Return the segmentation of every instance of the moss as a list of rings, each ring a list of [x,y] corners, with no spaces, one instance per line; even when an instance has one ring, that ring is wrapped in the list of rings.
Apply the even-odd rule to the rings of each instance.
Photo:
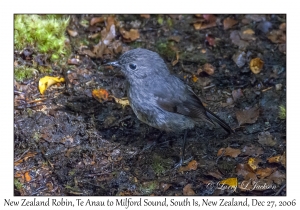
[[[173,50],[174,42],[172,41],[159,40],[156,45],[156,48],[159,54],[166,57],[170,60],[174,59],[176,55],[176,52]]]
[[[160,25],[162,25],[164,22],[164,20],[162,16],[159,16],[157,19],[157,23]]]
[[[283,106],[279,106],[279,108],[278,117],[283,120],[287,119],[286,118],[286,108]]]
[[[171,163],[170,159],[164,159],[157,155],[154,155],[153,157],[152,168],[156,175],[160,175],[165,173],[170,167],[172,163]]]
[[[16,50],[22,50],[27,47],[35,49],[37,53],[47,54],[50,58],[51,61],[57,61],[61,60],[67,56],[70,51],[65,44],[66,39],[65,32],[69,22],[69,18],[65,18],[61,15],[15,15],[14,24],[14,45]]]
[[[23,188],[23,184],[17,179],[15,177],[14,181],[14,185],[18,191],[19,190],[22,188]]]
[[[158,182],[154,181],[149,181],[151,182],[144,182],[142,186],[140,187],[140,191],[144,194],[148,195],[152,193],[153,191],[159,187],[159,186]]]
[[[14,76],[17,81],[23,81],[23,80],[32,78],[37,71],[36,69],[30,67],[22,66],[18,66],[14,68]]]

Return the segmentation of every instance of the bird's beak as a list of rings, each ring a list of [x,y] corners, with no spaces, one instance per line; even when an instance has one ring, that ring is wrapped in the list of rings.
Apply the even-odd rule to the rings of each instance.
[[[115,62],[110,62],[103,65],[108,65],[116,67],[120,67],[121,66],[119,62],[117,61],[113,61]]]

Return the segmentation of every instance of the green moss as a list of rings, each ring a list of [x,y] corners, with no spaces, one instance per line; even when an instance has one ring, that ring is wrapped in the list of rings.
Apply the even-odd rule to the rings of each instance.
[[[279,106],[279,108],[278,117],[283,120],[287,119],[286,118],[286,108],[283,106]]]
[[[23,81],[23,80],[32,78],[37,71],[36,69],[30,67],[22,66],[18,66],[14,68],[14,76],[17,81]]]
[[[23,188],[23,184],[17,179],[15,177],[14,181],[14,185],[18,191],[19,190],[22,188]]]
[[[164,159],[157,155],[154,155],[153,157],[152,168],[157,175],[159,175],[163,174],[167,170],[169,166],[168,161],[168,159]]]
[[[166,57],[170,60],[174,59],[176,55],[176,53],[173,49],[174,43],[173,41],[169,41],[159,40],[156,45],[156,48],[159,54]]]
[[[157,22],[160,26],[161,25],[164,23],[164,20],[162,16],[159,16],[157,20]]]
[[[151,194],[154,190],[158,188],[159,186],[158,182],[154,181],[149,181],[151,182],[144,182],[142,186],[140,186],[140,190],[143,194],[147,195]]]
[[[170,29],[173,25],[173,22],[171,18],[168,18],[167,20],[167,24],[169,27]]]
[[[51,61],[58,61],[64,59],[69,54],[70,50],[65,44],[66,37],[65,32],[69,22],[69,18],[65,18],[61,15],[15,15],[14,24],[14,45],[16,50],[22,50],[27,47],[35,49],[37,53],[47,54],[50,58]]]

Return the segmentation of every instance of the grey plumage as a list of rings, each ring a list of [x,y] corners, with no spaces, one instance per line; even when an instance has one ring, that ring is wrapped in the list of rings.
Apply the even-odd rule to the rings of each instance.
[[[195,94],[190,87],[178,78],[170,73],[164,61],[157,53],[144,49],[140,48],[128,51],[121,56],[118,61],[110,63],[110,65],[120,67],[126,78],[129,84],[127,92],[129,101],[132,108],[138,119],[151,126],[168,132],[171,131],[176,132],[192,128],[200,123],[200,121],[205,121],[211,124],[217,123],[229,133],[233,132],[231,128],[222,120],[203,106],[200,100]]]

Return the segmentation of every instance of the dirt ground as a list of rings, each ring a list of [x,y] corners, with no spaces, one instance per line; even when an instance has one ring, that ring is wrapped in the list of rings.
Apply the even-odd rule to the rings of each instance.
[[[67,82],[49,87],[42,96],[38,88],[39,79],[47,75],[38,73],[33,79],[14,83],[15,97],[14,122],[14,195],[104,195],[108,196],[119,195],[215,195],[286,195],[286,121],[285,117],[286,97],[286,74],[285,15],[185,15],[71,15],[67,33],[72,52],[67,64],[62,67],[54,66],[52,76],[64,77]],[[138,47],[145,48],[159,53],[167,64],[170,71],[191,86],[206,107],[225,121],[234,129],[235,133],[228,136],[220,127],[214,128],[204,124],[188,132],[185,156],[190,161],[179,168],[174,168],[181,152],[183,134],[167,133],[157,140],[161,132],[139,121],[129,106],[124,106],[111,97],[95,97],[93,90],[100,90],[119,99],[126,97],[126,79],[119,70],[102,65],[107,62],[116,60],[122,53]],[[24,59],[21,52],[15,52],[15,60]]]

